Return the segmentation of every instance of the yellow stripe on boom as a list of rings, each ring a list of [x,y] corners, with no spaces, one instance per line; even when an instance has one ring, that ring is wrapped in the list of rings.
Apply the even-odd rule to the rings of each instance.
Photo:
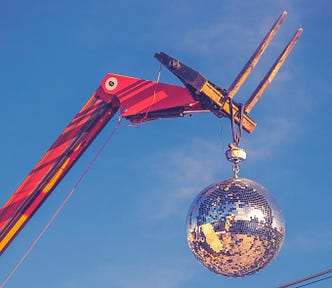
[[[12,238],[25,222],[28,218],[24,213],[18,220],[8,233],[3,239],[0,243],[0,254],[2,251],[6,246]]]

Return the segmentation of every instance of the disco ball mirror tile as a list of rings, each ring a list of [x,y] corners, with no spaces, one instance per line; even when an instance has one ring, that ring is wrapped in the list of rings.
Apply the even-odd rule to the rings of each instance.
[[[242,178],[231,178],[211,185],[202,191],[195,199],[189,211],[187,219],[187,238],[190,249],[198,260],[211,271],[225,276],[240,277],[252,274],[265,267],[278,254],[283,242],[285,230],[284,219],[280,209],[270,192],[259,184],[251,180]]]

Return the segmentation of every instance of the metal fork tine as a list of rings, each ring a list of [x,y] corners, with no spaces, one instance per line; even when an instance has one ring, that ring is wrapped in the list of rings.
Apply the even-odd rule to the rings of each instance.
[[[237,92],[254,68],[260,59],[265,50],[266,49],[278,30],[286,16],[287,16],[287,12],[285,11],[284,10],[276,22],[254,53],[233,82],[230,86],[228,90],[228,96],[232,98]]]
[[[304,30],[301,28],[299,28],[290,41],[284,50],[276,61],[265,76],[252,94],[247,101],[245,105],[245,113],[249,113],[267,88],[274,78],[285,61],[291,51],[295,45],[297,40],[298,40]]]

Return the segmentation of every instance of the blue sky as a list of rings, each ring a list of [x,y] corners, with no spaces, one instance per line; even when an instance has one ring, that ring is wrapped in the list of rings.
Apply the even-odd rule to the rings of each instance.
[[[8,1],[0,2],[0,78],[2,97],[1,122],[2,138],[0,143],[1,153],[0,202],[4,203],[97,87],[106,73],[112,72],[156,81],[159,64],[152,58],[155,52],[164,51],[195,68],[212,81],[227,88],[283,10],[288,10],[288,15],[274,40],[249,78],[236,97],[237,101],[244,102],[297,29],[303,27],[304,33],[274,81],[250,115],[259,123],[253,135],[244,135],[241,143],[248,153],[248,160],[242,165],[240,176],[255,180],[270,190],[281,206],[286,220],[286,238],[280,254],[267,268],[252,276],[236,279],[215,275],[205,269],[195,260],[186,244],[185,225],[187,210],[195,196],[207,185],[231,176],[231,165],[225,160],[224,152],[231,139],[228,119],[221,120],[209,114],[147,123],[136,129],[121,127],[76,192],[30,255],[5,287],[42,287],[57,288],[116,287],[172,288],[185,287],[274,287],[332,267],[332,226],[329,215],[332,208],[331,183],[331,121],[329,110],[332,104],[331,85],[331,28],[332,4],[329,0],[257,1],[222,0],[208,1],[108,1],[104,0],[66,1]],[[37,235],[75,183],[117,123],[114,119],[104,130],[0,259],[0,281],[6,276]],[[160,82],[181,85],[175,77],[163,68]],[[331,286],[331,280],[312,286],[323,288]]]

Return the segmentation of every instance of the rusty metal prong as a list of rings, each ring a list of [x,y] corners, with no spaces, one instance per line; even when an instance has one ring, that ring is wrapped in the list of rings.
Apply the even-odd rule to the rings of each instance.
[[[264,39],[255,51],[249,60],[238,75],[230,86],[228,90],[228,96],[232,98],[237,92],[247,78],[254,68],[260,59],[262,55],[277,32],[283,21],[287,15],[287,11],[283,11],[282,13],[271,29],[265,37]]]
[[[249,113],[262,95],[274,78],[283,64],[293,48],[295,46],[296,42],[302,34],[303,30],[302,28],[299,28],[290,41],[284,50],[276,61],[262,80],[245,104],[245,113]]]

